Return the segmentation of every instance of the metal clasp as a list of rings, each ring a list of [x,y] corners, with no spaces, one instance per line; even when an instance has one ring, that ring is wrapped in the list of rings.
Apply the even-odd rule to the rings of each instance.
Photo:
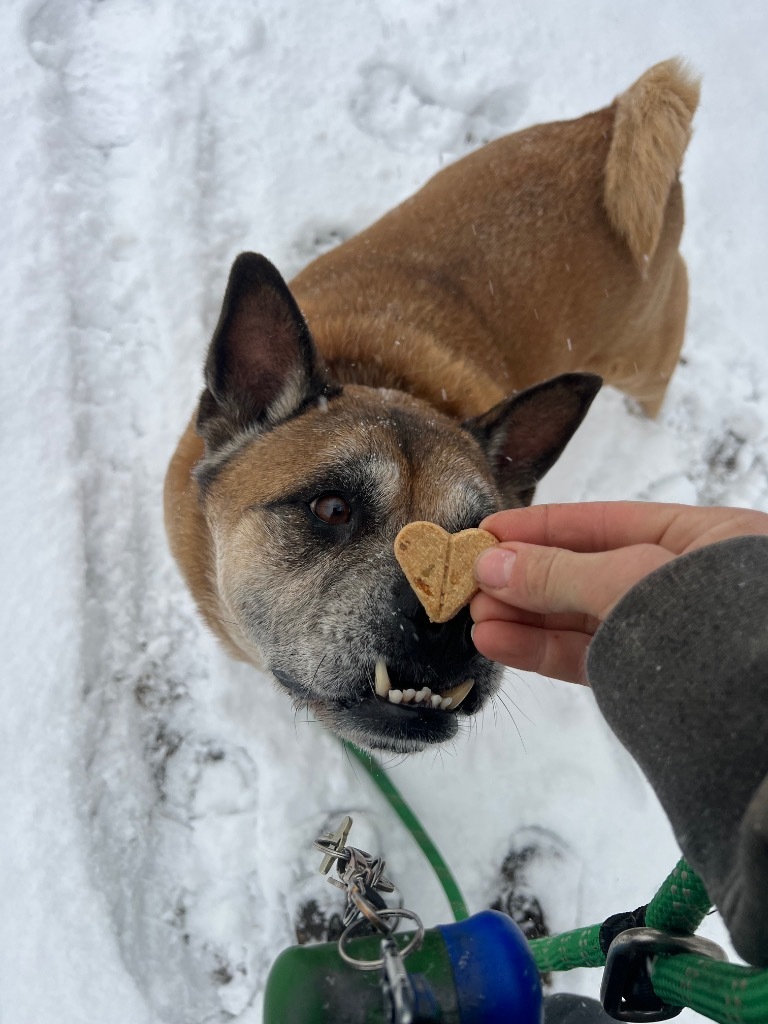
[[[381,941],[381,950],[383,965],[382,989],[384,997],[385,1009],[389,1014],[391,1024],[413,1024],[415,1012],[415,996],[413,986],[405,968],[401,952],[392,938],[388,937]]]
[[[684,1007],[665,1003],[653,990],[649,968],[651,957],[678,953],[692,953],[723,961],[728,959],[723,949],[712,941],[696,936],[677,936],[646,927],[627,929],[617,935],[609,947],[601,988],[601,999],[605,1012],[616,1020],[630,1022],[651,1022],[668,1020],[678,1015]]]

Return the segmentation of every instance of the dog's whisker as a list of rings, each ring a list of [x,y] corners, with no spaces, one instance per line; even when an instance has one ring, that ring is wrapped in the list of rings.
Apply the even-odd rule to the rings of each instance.
[[[492,709],[494,718],[494,726],[498,725],[498,711],[495,698],[492,698],[491,705]]]
[[[341,752],[342,760],[346,761],[356,780],[359,782],[360,778],[358,774],[358,766],[356,762],[352,757],[346,745],[342,744],[341,747]]]
[[[502,687],[499,692],[500,697],[502,694],[510,702],[517,712],[525,718],[530,724],[534,725],[535,723],[525,711],[524,709],[519,706],[509,693],[504,691]]]
[[[309,683],[310,687],[314,684],[315,680],[320,669],[322,665],[329,653],[327,649],[322,656],[315,669],[313,673]]]
[[[527,749],[521,731],[515,718],[512,712],[506,704],[503,696],[500,691],[496,696],[500,704],[504,708],[513,724],[518,735],[522,747],[525,753],[527,753]]]
[[[503,692],[500,689],[494,696],[493,703],[496,708],[502,708],[508,717],[513,718],[512,713],[505,700]]]
[[[381,768],[385,771],[389,771],[392,769],[397,767],[404,762],[407,756],[406,753],[395,752],[388,758],[379,762]]]
[[[439,747],[435,750],[432,765],[433,770],[439,757],[441,764],[441,768],[444,772],[445,769],[443,757],[443,748]]]
[[[523,676],[518,673],[514,673],[515,678],[518,682],[523,684],[537,704],[541,707],[541,700],[538,688],[533,685],[528,677]]]

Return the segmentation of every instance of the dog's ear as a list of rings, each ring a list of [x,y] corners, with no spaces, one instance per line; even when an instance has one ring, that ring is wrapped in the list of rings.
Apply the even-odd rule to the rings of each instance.
[[[243,252],[236,259],[231,270],[220,316],[209,350],[205,368],[206,387],[200,400],[197,428],[209,451],[219,447],[241,431],[254,428],[269,429],[298,412],[324,395],[330,398],[331,392],[307,325],[290,291],[276,268],[264,256]]]
[[[467,421],[463,425],[479,442],[488,458],[507,507],[518,507],[531,504],[537,483],[555,463],[583,419],[602,383],[602,379],[594,374],[568,373],[532,387],[500,403],[485,414]]]

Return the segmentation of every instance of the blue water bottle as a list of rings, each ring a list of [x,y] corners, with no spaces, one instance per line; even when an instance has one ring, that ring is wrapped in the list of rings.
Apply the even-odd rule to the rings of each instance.
[[[292,947],[280,954],[269,973],[265,999],[264,1024],[400,1024],[400,1020],[416,1024],[542,1024],[542,995],[538,970],[525,937],[515,923],[505,915],[489,909],[460,922],[426,930],[420,946],[404,956],[394,955],[400,966],[399,983],[387,966],[380,936],[350,939],[340,953],[338,944]],[[413,932],[394,937],[398,948],[404,953],[414,940]]]

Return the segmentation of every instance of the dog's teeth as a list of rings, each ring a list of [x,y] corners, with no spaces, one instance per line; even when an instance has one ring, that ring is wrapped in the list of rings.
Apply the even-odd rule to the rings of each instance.
[[[445,692],[442,696],[443,703],[441,705],[444,709],[453,709],[457,708],[469,693],[474,685],[474,680],[471,679]],[[444,703],[445,700],[450,700],[448,704]]]
[[[474,684],[474,680],[469,680],[441,694],[433,694],[430,688],[426,686],[417,691],[413,687],[403,690],[393,689],[385,661],[378,658],[375,669],[375,691],[378,696],[389,701],[394,704],[416,704],[447,711],[458,707],[471,690]]]
[[[375,668],[375,692],[379,697],[386,698],[391,690],[391,684],[386,664],[383,659],[378,659]]]

